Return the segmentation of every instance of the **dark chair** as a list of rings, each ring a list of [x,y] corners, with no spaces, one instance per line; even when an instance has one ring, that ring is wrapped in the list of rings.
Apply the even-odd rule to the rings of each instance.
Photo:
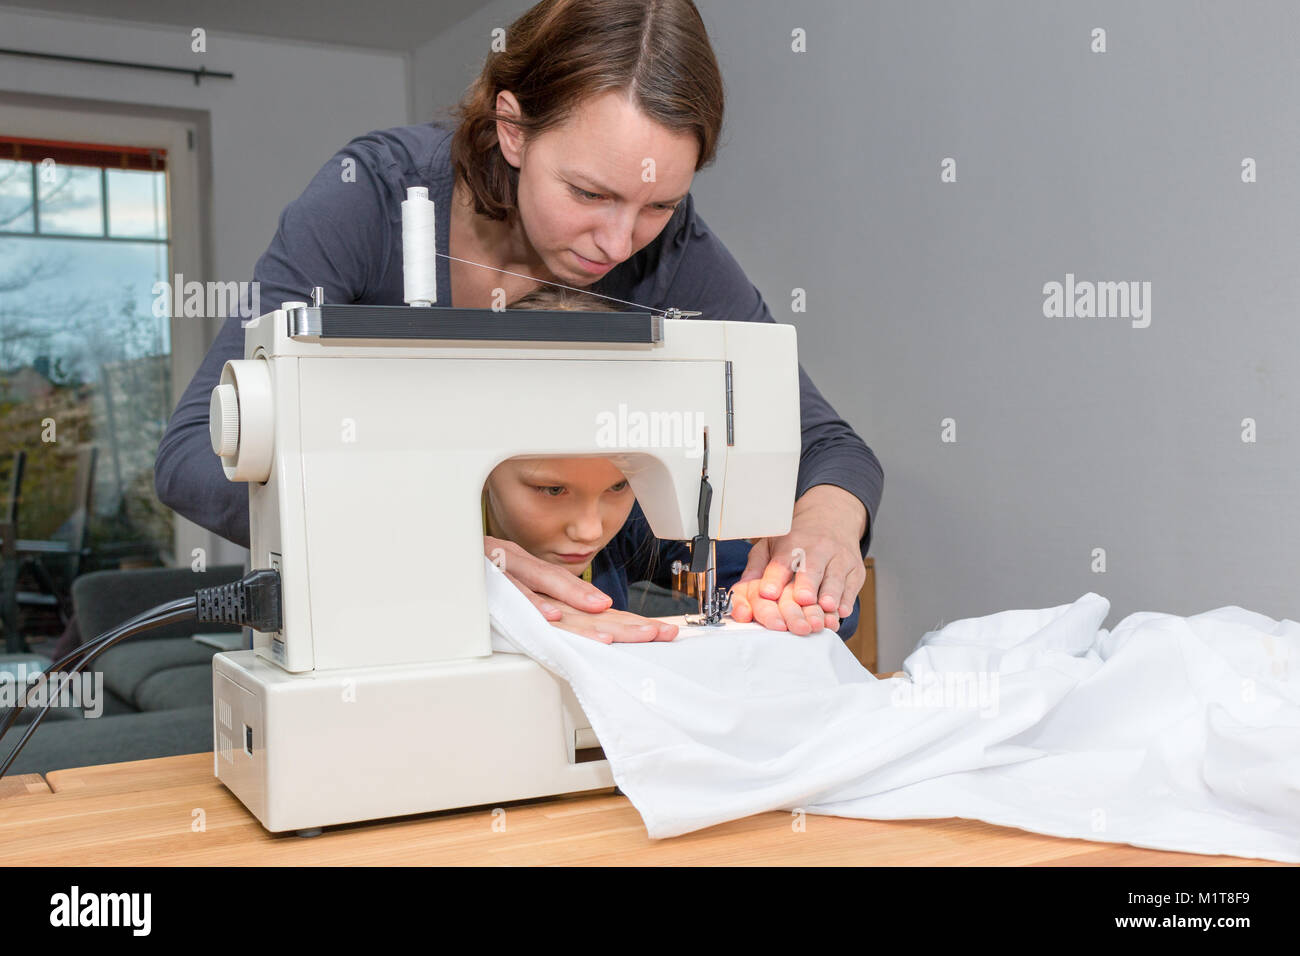
[[[0,514],[0,622],[5,633],[6,651],[10,653],[21,653],[27,649],[19,633],[19,595],[17,590],[19,573],[19,562],[17,548],[17,524],[26,454],[24,450],[20,449],[12,454],[5,501]]]
[[[29,647],[20,629],[20,612],[23,607],[53,609],[57,614],[60,625],[65,627],[73,613],[69,587],[79,573],[88,551],[87,544],[97,450],[92,444],[78,448],[71,515],[50,540],[20,539],[19,515],[26,455],[22,449],[14,453],[10,474],[8,498],[0,519],[0,583],[2,602],[0,617],[5,629],[6,653],[25,653]],[[42,590],[36,591],[19,591],[19,580],[24,571],[29,572]],[[52,570],[57,569],[59,582]]]

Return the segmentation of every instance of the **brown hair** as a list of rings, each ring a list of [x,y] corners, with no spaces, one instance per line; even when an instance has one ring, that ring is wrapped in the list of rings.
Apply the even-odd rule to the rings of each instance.
[[[504,51],[490,53],[480,74],[454,112],[459,124],[451,141],[451,159],[457,177],[466,183],[476,212],[493,220],[508,220],[515,214],[518,171],[500,152],[496,128],[498,118],[515,124],[527,137],[562,124],[584,98],[611,91],[626,92],[643,113],[672,132],[694,131],[699,145],[696,172],[714,161],[722,124],[724,101],[722,78],[703,22],[692,0],[542,0],[507,27]],[[517,98],[522,116],[516,120],[496,113],[497,94],[504,89]]]

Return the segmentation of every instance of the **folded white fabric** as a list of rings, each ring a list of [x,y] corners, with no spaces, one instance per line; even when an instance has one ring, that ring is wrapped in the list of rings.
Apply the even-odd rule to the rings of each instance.
[[[681,626],[675,642],[606,645],[554,628],[486,558],[494,650],[526,654],[571,684],[609,760],[615,781],[639,811],[651,838],[669,837],[751,814],[779,809],[869,819],[970,818],[1040,833],[1178,851],[1300,862],[1300,681],[1300,626],[1230,606],[1188,618],[1146,612],[1129,615],[1111,633],[1102,628],[1110,602],[1092,592],[1054,609],[1008,611],[956,622],[924,636],[904,664],[905,678],[878,680],[867,672],[830,630],[804,637],[729,621],[721,630]]]

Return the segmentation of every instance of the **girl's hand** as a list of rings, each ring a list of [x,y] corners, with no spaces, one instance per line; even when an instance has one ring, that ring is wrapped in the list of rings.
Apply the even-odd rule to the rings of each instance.
[[[560,621],[563,609],[591,612],[599,612],[611,608],[612,599],[594,586],[560,566],[541,560],[512,541],[484,535],[484,553],[552,623]]]
[[[826,627],[838,631],[840,620],[851,615],[855,596],[867,577],[857,543],[866,530],[866,508],[849,492],[832,485],[815,485],[795,503],[790,530],[786,535],[757,540],[751,549],[746,570],[732,589],[732,617],[741,622],[756,621],[768,629],[783,630],[805,636]]]
[[[677,633],[677,626],[630,613],[611,609],[612,599],[602,591],[563,568],[535,557],[514,542],[485,535],[485,553],[541,612],[548,621],[565,630],[606,643],[673,640]]]
[[[753,579],[739,582],[732,586],[731,617],[741,623],[757,622],[768,629],[784,631],[804,636],[825,628],[838,632],[840,620],[837,611],[826,611],[816,604],[804,606],[795,601],[793,584],[786,584],[781,594],[775,602],[765,598],[759,591],[764,579]],[[755,616],[754,607],[764,608],[772,604],[776,604],[776,612],[764,611]]]
[[[626,612],[612,609],[593,614],[575,610],[566,606],[561,609],[561,619],[553,623],[555,627],[607,644],[618,642],[672,641],[677,635],[678,629],[676,625]]]

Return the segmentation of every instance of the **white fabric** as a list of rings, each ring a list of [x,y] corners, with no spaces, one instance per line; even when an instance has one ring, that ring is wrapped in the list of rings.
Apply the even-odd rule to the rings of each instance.
[[[609,760],[615,781],[639,811],[651,838],[669,837],[751,814],[780,809],[867,819],[970,818],[1046,834],[1169,850],[1300,862],[1300,626],[1230,606],[1188,618],[1146,612],[1131,614],[1111,632],[1102,628],[1110,602],[1092,592],[1054,609],[1008,611],[956,622],[924,636],[904,663],[905,678],[875,679],[830,630],[804,637],[729,621],[721,630],[681,626],[675,642],[604,645],[553,627],[486,558],[494,650],[526,654],[571,684]]]

